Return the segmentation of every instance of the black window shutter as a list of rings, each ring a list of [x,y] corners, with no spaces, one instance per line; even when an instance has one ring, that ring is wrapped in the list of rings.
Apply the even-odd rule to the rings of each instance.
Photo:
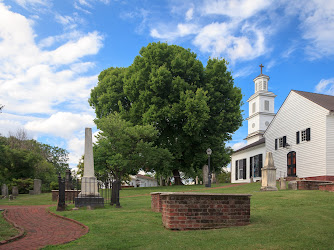
[[[286,136],[283,136],[283,147],[286,147]]]
[[[243,179],[246,179],[246,159],[243,159]]]
[[[262,158],[263,158],[262,154],[259,154],[259,177],[263,176],[262,175],[262,170],[263,164],[262,166],[263,162]]]
[[[235,174],[235,179],[238,180],[238,161],[235,161],[235,171],[236,169]]]
[[[275,150],[277,150],[278,145],[277,144],[278,140],[276,138],[275,141]]]
[[[252,177],[253,173],[253,158],[255,157],[250,157],[250,179]]]
[[[300,132],[298,132],[300,131],[296,132],[296,144],[299,144],[300,142]]]
[[[310,128],[307,128],[306,131],[306,140],[309,141],[310,141]]]

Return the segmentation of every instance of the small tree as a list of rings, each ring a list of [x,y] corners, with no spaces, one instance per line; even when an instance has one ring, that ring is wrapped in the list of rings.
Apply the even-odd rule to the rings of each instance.
[[[123,120],[118,113],[113,113],[106,117],[95,120],[97,127],[102,131],[97,135],[98,140],[94,148],[94,156],[95,170],[98,172],[103,173],[103,171],[109,172],[117,182],[120,182],[123,177],[129,174],[135,174],[141,169],[147,171],[151,171],[158,167],[163,166],[168,168],[172,158],[171,153],[166,149],[155,147],[153,141],[156,139],[158,131],[151,125],[139,125],[133,126],[131,122]]]

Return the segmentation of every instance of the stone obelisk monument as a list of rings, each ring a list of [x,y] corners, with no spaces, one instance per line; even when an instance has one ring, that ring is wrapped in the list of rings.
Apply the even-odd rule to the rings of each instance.
[[[274,160],[272,154],[272,152],[267,152],[264,166],[262,169],[262,186],[260,190],[263,191],[276,191],[278,190],[276,186],[276,169],[274,165]]]
[[[92,128],[85,128],[85,142],[84,165],[84,175],[81,180],[81,191],[78,196],[75,200],[75,207],[89,206],[94,207],[100,206],[104,206],[104,198],[100,196],[98,191],[97,180],[94,174],[94,159],[93,155],[92,136]]]

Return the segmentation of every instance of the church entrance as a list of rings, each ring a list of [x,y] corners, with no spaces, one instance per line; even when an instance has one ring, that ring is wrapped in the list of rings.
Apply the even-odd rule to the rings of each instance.
[[[296,152],[294,151],[292,151],[287,154],[287,176],[296,177]]]

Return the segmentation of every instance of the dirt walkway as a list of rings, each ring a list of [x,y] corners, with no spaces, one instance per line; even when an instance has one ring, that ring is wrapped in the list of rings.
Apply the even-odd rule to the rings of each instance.
[[[38,249],[50,245],[63,244],[79,238],[88,232],[88,227],[68,219],[65,219],[51,214],[46,210],[51,205],[31,206],[8,206],[0,205],[0,208],[6,209],[6,218],[20,227],[23,228],[26,234],[23,238],[0,246],[0,250],[7,249]]]

